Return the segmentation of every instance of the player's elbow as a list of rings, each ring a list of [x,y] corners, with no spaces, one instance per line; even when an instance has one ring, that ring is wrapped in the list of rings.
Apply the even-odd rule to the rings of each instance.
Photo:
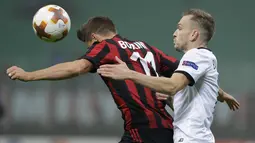
[[[169,79],[167,84],[164,85],[169,87],[167,87],[167,93],[171,95],[172,96],[173,96],[179,91],[186,87],[189,83],[189,79],[188,81],[185,76],[179,76],[175,75],[175,77],[170,78],[170,81]]]
[[[178,91],[177,88],[178,90],[177,86],[173,85],[169,85],[166,89],[166,93],[172,96],[174,96],[177,92]]]
[[[89,71],[91,66],[91,63],[84,59],[79,60],[75,61],[74,60],[72,68],[69,68],[69,72],[70,72],[75,75],[77,75],[85,73]]]
[[[173,83],[170,81],[171,83],[166,84],[162,85],[162,88],[163,92],[171,96],[173,96],[178,92],[178,88],[177,84]]]

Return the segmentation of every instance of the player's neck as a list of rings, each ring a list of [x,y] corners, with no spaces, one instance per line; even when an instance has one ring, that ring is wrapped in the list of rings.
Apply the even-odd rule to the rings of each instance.
[[[207,48],[207,44],[203,43],[197,43],[193,42],[195,43],[189,43],[191,44],[187,46],[186,50],[184,50],[184,54],[185,53],[190,50],[196,48],[202,47]]]
[[[111,39],[117,35],[116,33],[111,33],[109,34],[108,34],[104,36],[101,37],[99,41],[101,42],[102,41],[107,39]]]

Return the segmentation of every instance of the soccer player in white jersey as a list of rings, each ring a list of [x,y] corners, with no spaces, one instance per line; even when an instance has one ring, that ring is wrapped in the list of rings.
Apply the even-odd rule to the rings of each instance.
[[[215,141],[214,137],[210,129],[213,119],[213,114],[218,94],[221,90],[218,85],[217,59],[213,53],[207,46],[213,35],[214,34],[215,24],[213,17],[208,13],[202,10],[196,9],[191,9],[183,14],[183,16],[178,24],[177,29],[174,33],[174,43],[176,50],[181,51],[185,53],[182,58],[177,69],[171,78],[146,76],[146,75],[133,71],[128,69],[125,63],[116,58],[120,64],[118,65],[102,65],[98,71],[102,76],[108,77],[119,80],[125,80],[123,79],[131,80],[162,93],[166,93],[170,96],[174,96],[174,100],[173,104],[174,108],[174,143],[214,143]]]

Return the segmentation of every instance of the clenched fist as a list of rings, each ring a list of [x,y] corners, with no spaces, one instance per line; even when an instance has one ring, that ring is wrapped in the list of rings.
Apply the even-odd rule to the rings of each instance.
[[[6,72],[9,77],[13,80],[27,81],[29,80],[29,76],[28,72],[24,71],[22,68],[15,66],[11,66],[13,67],[8,68]]]

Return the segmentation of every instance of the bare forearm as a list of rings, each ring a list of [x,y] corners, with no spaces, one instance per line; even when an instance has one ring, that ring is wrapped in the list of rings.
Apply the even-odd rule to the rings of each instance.
[[[158,92],[169,94],[171,95],[175,93],[172,81],[171,82],[170,78],[161,77],[157,77],[147,76],[143,74],[136,72],[132,71],[132,73],[130,77],[130,81],[131,80],[137,83],[152,89]]]
[[[225,95],[224,94],[224,91],[220,88],[219,89],[218,95],[221,96]]]
[[[68,63],[63,63],[52,66],[48,68],[36,71],[30,72],[29,71],[29,76],[31,81],[42,80],[58,80],[70,78],[78,75],[78,71],[77,71],[73,69],[72,70],[72,66],[71,62],[66,62]]]
[[[220,88],[219,88],[217,100],[221,102],[224,102],[224,91]]]

